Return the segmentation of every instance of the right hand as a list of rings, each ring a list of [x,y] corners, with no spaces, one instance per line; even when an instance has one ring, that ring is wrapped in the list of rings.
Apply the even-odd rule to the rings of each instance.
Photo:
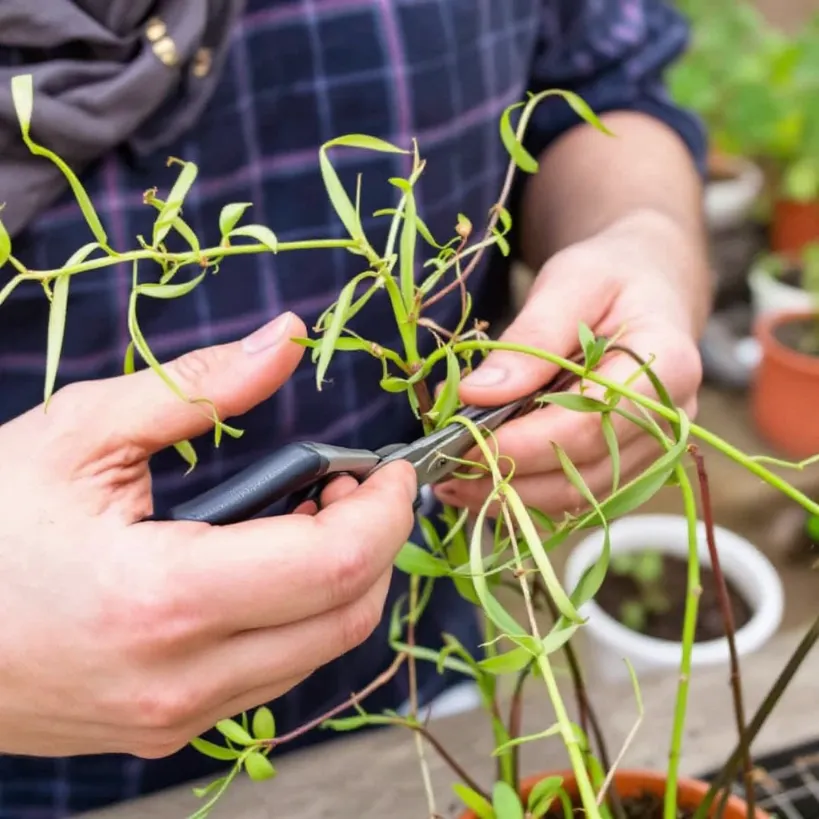
[[[46,756],[123,753],[152,758],[170,755],[220,720],[279,697],[316,669],[366,640],[381,619],[394,557],[412,529],[416,480],[409,463],[392,463],[315,515],[293,515],[218,527],[192,522],[144,522],[152,510],[148,457],[171,444],[207,432],[211,422],[200,406],[177,398],[150,369],[132,375],[73,385],[57,392],[45,412],[42,405],[0,427],[0,485],[3,489],[0,547],[0,753]],[[304,350],[289,339],[306,332],[300,320],[288,313],[246,340],[193,352],[164,366],[187,394],[212,400],[221,419],[240,415],[270,396],[291,376]]]

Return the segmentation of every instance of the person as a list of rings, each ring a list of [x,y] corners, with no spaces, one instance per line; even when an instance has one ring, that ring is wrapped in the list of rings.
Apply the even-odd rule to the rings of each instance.
[[[295,343],[360,267],[360,259],[342,250],[270,253],[230,260],[183,299],[138,301],[139,327],[185,392],[210,398],[223,419],[235,418],[244,435],[213,447],[204,414],[177,398],[148,368],[123,376],[132,267],[124,265],[79,274],[72,280],[57,392],[45,410],[42,401],[49,304],[38,285],[20,286],[0,309],[0,443],[4,514],[0,526],[3,624],[0,639],[0,819],[58,819],[211,774],[220,767],[186,744],[220,719],[271,701],[280,733],[292,730],[363,688],[391,663],[387,617],[407,585],[391,563],[413,528],[414,472],[397,463],[353,489],[347,487],[316,515],[290,515],[221,527],[142,520],[205,490],[267,452],[295,439],[371,448],[414,438],[420,432],[404,398],[380,391],[380,366],[366,355],[338,355],[319,393],[313,367]],[[687,46],[687,23],[663,0],[246,0],[136,0],[124,5],[91,0],[8,1],[0,5],[0,192],[15,257],[32,270],[58,269],[91,235],[73,194],[23,145],[8,90],[13,74],[34,75],[33,137],[78,169],[115,250],[132,250],[150,231],[156,212],[142,202],[145,189],[167,191],[177,172],[169,155],[196,162],[200,170],[183,215],[205,245],[218,243],[218,212],[228,202],[251,202],[252,221],[269,226],[282,242],[345,237],[322,184],[317,149],[332,137],[361,132],[407,147],[415,137],[428,164],[418,186],[419,211],[435,237],[449,239],[459,211],[480,226],[500,193],[508,158],[497,131],[501,112],[528,92],[557,87],[579,93],[616,134],[610,138],[587,126],[558,98],[537,107],[524,143],[541,165],[514,189],[515,254],[539,273],[520,313],[507,321],[502,337],[570,355],[581,320],[600,334],[625,329],[621,341],[653,362],[675,401],[693,415],[700,374],[697,340],[709,308],[710,290],[701,209],[706,140],[699,120],[668,100],[663,74]],[[580,502],[556,462],[550,441],[560,442],[595,492],[603,492],[612,467],[595,418],[552,407],[508,423],[498,434],[499,445],[517,464],[516,486],[527,503],[556,514]],[[463,401],[490,406],[519,396],[548,381],[551,368],[533,358],[493,352],[462,385]],[[388,178],[407,174],[406,157],[358,151],[334,159],[347,185],[362,171],[362,222],[374,247],[383,246],[389,219],[369,215],[395,201]],[[448,583],[439,583],[418,631],[418,642],[435,648],[448,632],[477,654],[481,637],[471,609]],[[475,315],[498,326],[508,317],[510,275],[504,261],[492,256],[471,278]],[[351,325],[383,345],[399,344],[389,310],[374,303]],[[656,455],[652,442],[620,427],[622,472],[631,474]],[[439,499],[475,510],[486,495],[482,482],[448,482],[435,491]],[[421,663],[419,700],[429,704],[461,680]],[[407,679],[400,674],[366,701],[373,711],[407,702]],[[436,303],[430,316],[444,328],[456,323],[458,296]],[[194,438],[200,462],[189,474],[171,443]],[[631,376],[634,363],[615,355],[603,367],[612,380]],[[311,732],[299,744],[324,740],[329,732]],[[157,271],[138,269],[147,282]]]

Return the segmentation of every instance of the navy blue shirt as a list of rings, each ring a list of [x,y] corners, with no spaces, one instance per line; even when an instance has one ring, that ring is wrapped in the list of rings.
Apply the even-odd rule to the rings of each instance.
[[[670,103],[663,86],[662,73],[686,46],[687,28],[681,17],[661,0],[248,0],[216,93],[197,126],[160,155],[137,159],[123,150],[110,153],[83,175],[115,248],[133,249],[138,235],[149,235],[154,213],[142,204],[142,191],[155,186],[166,191],[176,172],[164,165],[169,154],[198,163],[201,175],[186,203],[185,217],[205,244],[218,243],[218,213],[226,202],[253,201],[253,221],[269,225],[282,241],[342,237],[343,229],[327,203],[316,154],[321,143],[345,133],[365,133],[407,146],[415,136],[428,163],[418,190],[420,213],[437,239],[450,238],[458,211],[480,226],[499,193],[507,160],[497,129],[501,112],[528,92],[557,87],[579,92],[598,113],[618,109],[641,111],[675,128],[702,167],[706,147],[699,121]],[[273,448],[300,438],[368,448],[410,438],[419,432],[403,396],[385,395],[379,388],[380,366],[367,356],[340,354],[330,368],[331,383],[317,394],[309,357],[280,392],[240,420],[245,436],[225,441],[218,450],[200,444],[198,468],[185,478],[183,462],[172,452],[154,461],[156,504],[161,509],[200,492]],[[358,260],[341,250],[246,257],[225,262],[220,272],[182,300],[145,300],[139,309],[141,327],[161,361],[195,348],[237,339],[284,310],[296,311],[310,327],[359,268]],[[188,749],[166,760],[146,761],[118,755],[64,759],[0,758],[0,819],[56,819],[208,774],[216,765]],[[74,278],[59,383],[119,375],[129,338],[125,319],[132,271],[110,268]],[[6,421],[40,402],[42,396],[48,311],[41,288],[20,287],[3,309],[0,330],[0,420]],[[363,646],[325,667],[274,705],[280,731],[290,730],[369,683],[392,659],[383,626]],[[37,270],[59,267],[87,238],[82,216],[67,194],[15,241],[15,255]],[[387,178],[407,175],[406,158],[357,152],[338,169],[348,185],[362,171],[364,227],[376,247],[383,246],[387,221],[365,216],[395,203]],[[472,613],[448,584],[440,583],[419,631],[418,642],[436,647],[445,631],[477,650],[479,635]],[[529,131],[528,146],[535,155],[579,120],[564,102],[555,99],[538,108]],[[476,317],[495,318],[505,293],[503,269],[484,265],[471,279]],[[359,317],[367,338],[397,346],[390,313],[374,304]],[[368,703],[369,709],[397,706],[407,698],[406,680],[400,677]],[[422,699],[426,701],[452,681],[422,663]],[[460,311],[457,298],[439,302],[431,316],[445,328],[454,324]],[[25,60],[5,45],[0,31],[0,59]],[[391,601],[404,591],[405,577],[396,576]]]

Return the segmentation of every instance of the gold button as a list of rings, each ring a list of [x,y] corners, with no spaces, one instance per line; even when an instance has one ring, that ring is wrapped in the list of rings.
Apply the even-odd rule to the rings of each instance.
[[[145,33],[150,42],[156,42],[166,35],[167,29],[164,21],[157,17],[152,17],[146,24]]]
[[[177,53],[175,43],[169,36],[162,37],[153,44],[153,50],[158,59],[165,65],[170,67],[176,65],[177,61]]]
[[[202,47],[198,50],[194,57],[192,72],[196,78],[203,78],[210,72],[212,64],[212,53],[211,49]]]

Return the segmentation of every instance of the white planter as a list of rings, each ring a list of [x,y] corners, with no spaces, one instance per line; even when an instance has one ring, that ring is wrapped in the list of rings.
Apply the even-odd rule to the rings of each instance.
[[[747,217],[764,188],[764,174],[756,164],[745,159],[737,158],[723,159],[722,163],[728,163],[737,173],[732,179],[708,182],[706,186],[704,207],[708,226],[713,231],[721,231],[739,226]]]
[[[769,273],[762,264],[755,264],[749,273],[748,277],[753,315],[755,321],[761,317],[771,314],[795,311],[807,311],[813,308],[814,302],[810,294],[801,288],[790,285],[783,282]]]
[[[721,567],[726,578],[746,599],[752,609],[752,617],[736,634],[737,651],[741,656],[757,651],[775,634],[781,622],[784,598],[782,584],[777,571],[762,553],[749,542],[735,533],[720,527],[714,527]],[[612,681],[628,678],[628,670],[623,658],[627,658],[639,676],[648,672],[678,669],[681,658],[681,643],[648,637],[625,627],[591,600],[581,608],[581,615],[589,619],[582,628],[588,639],[589,654],[587,661],[599,677]],[[612,554],[633,552],[648,549],[687,559],[688,547],[687,521],[682,515],[645,515],[624,517],[613,522],[610,528]],[[566,590],[573,590],[586,568],[598,559],[603,545],[603,531],[598,529],[578,544],[569,557],[566,569]],[[694,644],[692,655],[692,668],[729,663],[728,641],[723,639]],[[699,533],[700,565],[710,567],[704,525],[700,522]]]

